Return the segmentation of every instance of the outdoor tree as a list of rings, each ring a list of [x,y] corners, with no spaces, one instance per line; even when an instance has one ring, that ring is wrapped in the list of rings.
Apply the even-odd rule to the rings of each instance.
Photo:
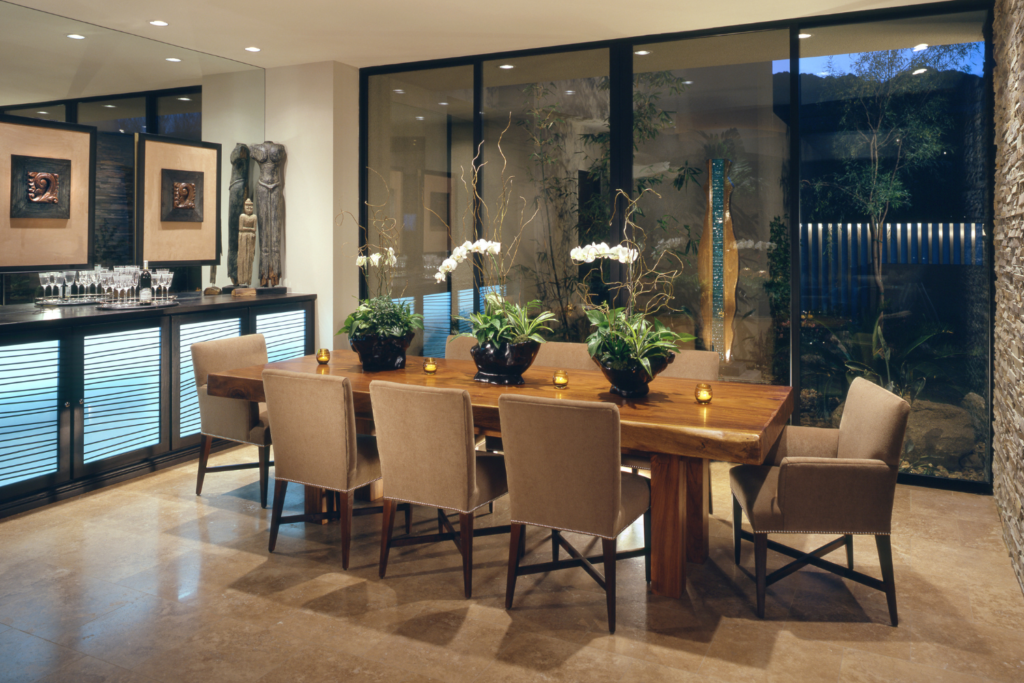
[[[867,219],[872,253],[873,277],[880,309],[885,306],[885,286],[882,270],[882,251],[886,218],[890,210],[910,205],[912,199],[906,182],[912,173],[935,163],[949,147],[946,135],[953,121],[946,98],[938,85],[945,71],[964,69],[976,47],[972,43],[851,54],[848,72],[843,72],[835,58],[829,61],[821,101],[839,103],[838,134],[832,136],[832,157],[840,161],[840,169],[808,182],[819,208],[845,209]]]

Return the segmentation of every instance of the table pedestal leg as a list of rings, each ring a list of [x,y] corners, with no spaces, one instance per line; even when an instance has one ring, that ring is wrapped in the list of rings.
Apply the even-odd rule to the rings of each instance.
[[[651,454],[651,506],[652,510],[651,591],[657,595],[679,598],[684,594],[686,579],[686,481],[687,469],[680,457],[671,455]]]
[[[686,496],[685,505],[686,545],[686,558],[688,562],[704,564],[709,556],[709,505],[710,479],[709,460],[695,457],[680,457],[681,464],[685,469]]]

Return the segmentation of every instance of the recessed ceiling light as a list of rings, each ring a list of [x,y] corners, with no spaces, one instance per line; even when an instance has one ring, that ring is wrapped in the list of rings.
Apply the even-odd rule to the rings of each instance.
[[[919,75],[924,73],[928,70],[924,68],[920,68],[918,69],[913,71],[911,75]]]
[[[692,85],[694,81],[690,80],[684,80],[683,83],[685,85]]]
[[[261,50],[260,48],[256,47],[246,47],[245,50],[251,52],[260,52]]]
[[[85,36],[78,34],[68,34],[67,37],[71,39],[78,40],[82,40],[86,37]]]
[[[915,46],[914,46],[913,50],[914,52],[918,52],[926,50],[929,46],[928,44],[924,43],[923,43]]]
[[[650,54],[651,54],[651,52],[647,50],[638,50],[634,52],[635,55],[642,56],[646,56]]]
[[[179,97],[178,100],[181,101],[191,101],[191,98],[187,97]]]
[[[116,105],[110,104],[103,104],[105,105],[101,105],[105,108],[116,108]]]
[[[47,115],[50,113],[46,111],[37,111],[37,114],[42,115]]]
[[[170,57],[172,58],[166,58],[166,61],[173,62],[179,62],[182,60],[178,58]]]
[[[808,33],[799,33],[798,36],[799,39],[806,39],[812,37],[812,34]]]
[[[503,64],[498,67],[499,68],[505,70],[510,70],[514,68],[514,65],[508,64]]]
[[[448,106],[448,102],[439,102],[438,104],[441,106]]]
[[[565,91],[564,91],[566,95],[574,95],[576,91],[572,90],[567,90]]]
[[[415,116],[416,120],[421,121],[425,120],[425,117],[423,116]]]
[[[121,133],[124,133],[125,132],[124,129],[119,129],[120,134]]]
[[[394,89],[393,92],[397,94],[403,94],[406,92],[402,89]]]
[[[168,26],[168,23],[164,21],[160,20],[149,21],[150,24],[155,26],[164,27]]]

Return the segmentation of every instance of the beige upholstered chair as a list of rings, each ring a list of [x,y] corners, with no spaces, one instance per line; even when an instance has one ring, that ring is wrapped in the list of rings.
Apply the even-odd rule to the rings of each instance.
[[[618,408],[615,404],[551,399],[505,394],[498,398],[510,497],[511,534],[505,608],[511,610],[517,576],[580,566],[606,591],[609,631],[615,632],[616,560],[644,556],[648,582],[650,578],[650,489],[648,479],[620,471],[620,424]],[[552,562],[521,566],[520,561],[525,552],[525,524],[552,529]],[[604,577],[590,563],[600,558],[585,558],[560,534],[562,530],[601,537],[603,546]],[[644,516],[644,549],[616,553],[617,536],[640,516]],[[559,546],[564,547],[573,559],[559,560]]]
[[[202,441],[197,479],[196,496],[201,495],[205,474],[211,472],[256,468],[260,469],[260,495],[262,507],[266,508],[269,467],[275,464],[269,460],[269,449],[271,444],[270,423],[265,404],[255,404],[246,400],[207,396],[207,378],[209,374],[268,363],[265,338],[260,333],[233,338],[196,343],[191,346],[191,352],[200,413]],[[253,463],[208,467],[208,461],[214,437],[259,446],[259,462]]]
[[[382,579],[385,575],[390,548],[416,544],[457,539],[462,556],[465,597],[471,597],[473,536],[509,532],[509,526],[474,529],[474,512],[508,492],[504,458],[476,452],[472,408],[468,392],[463,390],[420,387],[373,380],[370,390],[382,472],[385,479],[384,508],[379,574]],[[438,508],[439,534],[393,539],[394,510],[398,501]],[[443,510],[456,510],[459,514],[459,533],[455,532]],[[449,531],[439,532],[442,525]]]
[[[534,364],[538,366],[569,370],[598,370],[597,366],[592,359],[586,343],[552,342],[547,342],[541,345]]]
[[[758,616],[763,618],[766,587],[809,563],[886,593],[891,621],[895,627],[898,622],[890,540],[892,511],[897,473],[910,407],[905,400],[860,377],[850,386],[839,430],[787,426],[763,466],[740,465],[730,471],[733,500],[734,561],[739,565],[741,537],[754,542]],[[853,538],[855,534],[875,536],[883,580],[853,571]],[[768,540],[769,533],[839,533],[843,536],[810,553],[804,553]],[[798,559],[766,577],[766,556],[769,548]],[[846,545],[847,568],[820,558]],[[753,535],[741,529],[743,512],[751,523]]]
[[[470,350],[478,341],[474,338],[449,335],[446,342],[445,359],[473,361],[470,354]]]
[[[275,425],[275,486],[269,545],[269,551],[274,552],[280,523],[340,519],[342,546],[342,567],[348,569],[350,553],[352,517],[383,511],[381,506],[353,508],[353,490],[382,478],[375,437],[356,434],[353,394],[349,378],[268,369],[262,372],[268,411],[273,417]],[[329,492],[327,512],[282,517],[283,504],[289,482],[325,489]],[[406,526],[408,531],[410,522],[408,505],[406,509]]]

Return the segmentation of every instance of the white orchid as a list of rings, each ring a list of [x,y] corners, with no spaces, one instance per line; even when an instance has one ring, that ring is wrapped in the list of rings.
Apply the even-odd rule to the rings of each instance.
[[[386,264],[392,266],[397,265],[397,258],[393,248],[389,247],[386,252],[380,252],[367,255],[359,255],[356,259],[356,264],[358,268],[364,268],[368,265],[379,267],[382,261]]]
[[[570,252],[570,258],[577,263],[590,263],[599,258],[616,260],[625,264],[632,263],[639,258],[638,250],[629,248],[623,245],[618,245],[610,248],[606,243],[593,243],[584,247],[575,247]]]
[[[364,254],[357,257],[356,262],[357,267],[362,268],[366,266],[367,262],[367,258]]]
[[[444,281],[446,275],[454,270],[457,266],[465,261],[472,253],[495,255],[500,254],[501,244],[497,242],[480,239],[475,242],[467,241],[453,249],[450,258],[445,259],[435,275],[435,280],[440,283]]]

